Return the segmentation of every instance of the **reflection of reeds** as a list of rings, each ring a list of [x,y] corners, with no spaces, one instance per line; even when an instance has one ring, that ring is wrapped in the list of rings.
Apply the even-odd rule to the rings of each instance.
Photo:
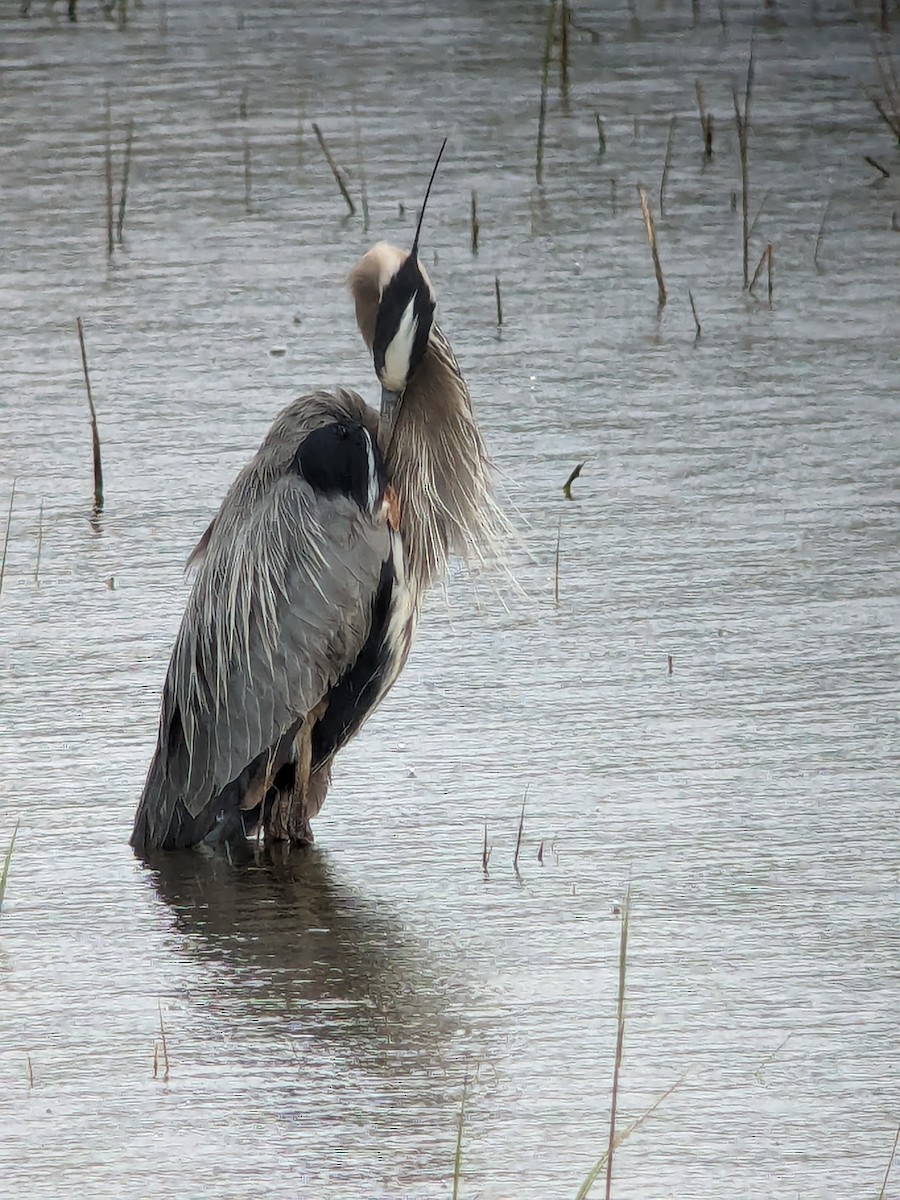
[[[17,480],[13,479],[10,495],[2,556],[0,556],[0,595],[2,595],[2,590],[7,558],[8,548],[10,538],[12,514],[16,490]]]
[[[742,204],[743,262],[743,286],[746,291],[749,285],[749,243],[750,235],[749,212],[749,175],[748,152],[749,118],[754,70],[754,46],[751,38],[743,110],[741,109],[736,90],[733,88],[733,99],[738,137],[741,174]]]
[[[92,446],[94,489],[94,500],[93,511],[95,516],[103,510],[104,502],[101,454],[96,412],[93,399],[87,360],[82,318],[78,316],[77,325],[90,419],[92,435]]]
[[[552,54],[554,24],[556,19],[558,0],[549,0],[548,13],[541,76],[541,89],[536,150],[535,170],[536,182],[540,185],[543,181],[543,161],[548,89],[549,85],[549,73]]]
[[[349,193],[342,171],[335,161],[318,125],[313,121],[312,127],[320,147],[338,186],[340,192],[348,207],[350,215],[355,215],[355,205]]]
[[[651,253],[658,290],[658,303],[660,307],[665,306],[667,299],[667,293],[659,256],[655,227],[646,190],[642,185],[638,183],[637,188],[640,200],[641,208]]]
[[[4,858],[3,868],[0,871],[0,911],[2,911],[3,902],[5,894],[14,848],[19,827],[19,822],[17,821],[13,831],[11,839]]]

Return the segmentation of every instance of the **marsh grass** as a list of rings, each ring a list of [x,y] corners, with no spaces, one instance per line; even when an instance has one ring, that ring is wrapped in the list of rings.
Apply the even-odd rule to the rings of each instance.
[[[754,43],[751,35],[743,108],[741,106],[736,89],[732,89],[736,125],[738,134],[741,181],[742,241],[743,289],[747,290],[749,286],[749,251],[750,233],[749,210],[749,121],[754,73]]]
[[[2,869],[0,869],[0,912],[2,912],[3,905],[13,854],[20,822],[17,821],[13,829],[12,836],[4,857]]]
[[[667,303],[667,292],[660,259],[655,226],[646,189],[639,183],[637,187],[646,232],[651,253],[658,291],[658,305],[661,309]]]
[[[92,394],[86,351],[83,322],[80,316],[76,320],[80,347],[83,371],[91,425],[94,491],[93,513],[95,517],[103,511],[104,503],[103,480],[100,444],[96,411]]]
[[[320,128],[317,123],[313,122],[312,127],[321,150],[331,171],[351,216],[355,215],[356,210],[354,202],[349,192],[343,172],[334,159]]]
[[[4,538],[2,554],[0,557],[0,596],[2,596],[3,585],[5,574],[9,542],[10,540],[12,515],[16,491],[17,480],[13,478],[10,494]]]

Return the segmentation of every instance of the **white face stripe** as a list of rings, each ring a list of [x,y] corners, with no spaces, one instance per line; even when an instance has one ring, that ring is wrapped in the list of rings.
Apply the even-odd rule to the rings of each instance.
[[[382,384],[387,390],[399,393],[405,388],[410,370],[411,357],[418,321],[415,311],[416,294],[409,302],[402,316],[396,333],[387,347],[381,379]]]
[[[379,482],[376,467],[374,448],[371,435],[368,430],[364,430],[368,465],[368,480],[367,493],[368,509],[370,513],[374,513],[379,490],[378,486]]]

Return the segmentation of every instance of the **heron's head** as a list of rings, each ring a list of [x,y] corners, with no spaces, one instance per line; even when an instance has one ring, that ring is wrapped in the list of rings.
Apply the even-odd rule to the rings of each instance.
[[[362,257],[351,272],[350,286],[355,302],[357,319],[363,338],[372,351],[375,371],[382,388],[382,422],[390,432],[398,403],[425,354],[433,321],[435,296],[430,280],[415,251],[409,253],[386,242],[379,242]]]

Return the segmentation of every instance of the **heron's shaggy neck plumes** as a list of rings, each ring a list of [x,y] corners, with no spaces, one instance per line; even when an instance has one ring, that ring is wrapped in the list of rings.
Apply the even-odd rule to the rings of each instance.
[[[407,554],[407,576],[417,606],[427,588],[445,574],[451,554],[474,566],[494,562],[511,529],[492,496],[489,461],[474,416],[469,392],[449,343],[438,326],[433,324],[424,357],[412,373],[400,401],[389,444],[382,447],[391,483],[398,495],[400,528]],[[372,348],[377,311],[385,286],[407,258],[407,253],[383,241],[372,248],[355,266],[349,280],[360,331],[368,346]]]
[[[492,494],[486,451],[473,414],[470,396],[451,348],[437,324],[432,329],[424,359],[411,378],[402,399],[386,457],[389,475],[399,498],[400,527],[408,557],[408,575],[417,603],[426,589],[446,573],[449,557],[454,554],[473,566],[495,561],[509,527]]]

